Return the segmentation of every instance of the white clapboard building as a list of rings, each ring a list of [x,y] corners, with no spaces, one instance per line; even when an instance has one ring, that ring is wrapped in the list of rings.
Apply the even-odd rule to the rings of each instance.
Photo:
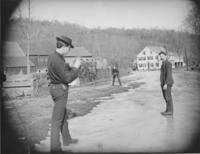
[[[172,52],[167,52],[165,48],[164,47],[154,46],[146,46],[137,56],[136,62],[137,64],[137,69],[140,70],[153,70],[160,69],[162,62],[160,59],[159,53],[162,51],[168,53],[168,59],[172,64],[172,66],[173,68],[178,67],[184,67],[185,65],[182,56],[176,56],[178,55]]]
[[[177,54],[172,52],[168,52],[168,58],[171,63],[172,63],[172,67],[175,68],[183,67],[187,64],[184,63],[184,59],[182,55],[178,56]]]

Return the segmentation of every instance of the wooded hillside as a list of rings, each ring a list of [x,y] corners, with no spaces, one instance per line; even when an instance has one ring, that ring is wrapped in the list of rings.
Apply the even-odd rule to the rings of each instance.
[[[198,35],[190,34],[186,32],[177,32],[173,30],[149,29],[118,29],[114,28],[102,29],[91,29],[77,25],[68,23],[63,24],[56,21],[51,22],[49,21],[31,21],[29,32],[31,36],[31,42],[37,41],[38,42],[47,42],[52,43],[50,46],[56,42],[55,37],[61,35],[66,35],[72,38],[75,46],[83,46],[87,49],[94,55],[103,57],[108,59],[109,62],[116,61],[120,63],[124,67],[129,66],[133,59],[135,59],[137,54],[146,46],[162,46],[166,47],[170,51],[175,52],[179,55],[185,56],[185,50],[189,59],[189,63],[199,62],[200,53],[198,49]],[[11,21],[9,32],[9,36],[7,40],[17,41],[20,45],[27,40],[26,34],[28,31],[28,20],[19,18]],[[36,47],[31,47],[31,50],[37,50]],[[44,49],[47,48],[45,44]],[[27,47],[22,47],[25,49]]]

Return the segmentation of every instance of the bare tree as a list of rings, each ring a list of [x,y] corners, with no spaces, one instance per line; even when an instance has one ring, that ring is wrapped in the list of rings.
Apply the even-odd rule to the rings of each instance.
[[[33,20],[31,18],[31,5],[30,0],[27,0],[28,4],[27,3],[28,7],[28,22],[27,20],[23,18],[21,8],[19,7],[18,9],[20,21],[20,25],[21,25],[22,32],[27,40],[27,50],[26,54],[27,58],[27,73],[29,76],[30,72],[30,58],[29,56],[31,48],[31,41],[33,38],[38,36],[41,31],[41,29],[37,28],[35,28],[35,29],[30,26],[33,24]]]
[[[185,55],[185,57],[187,72],[188,70],[188,57],[187,52],[185,47],[185,53],[184,51]]]
[[[28,12],[29,26],[28,25],[29,30],[28,28],[28,34],[27,32],[28,36],[27,34],[28,38],[27,49],[27,73],[29,76],[30,72],[30,64],[29,60],[30,46],[30,0],[28,0]]]
[[[175,33],[175,41],[174,39],[175,50],[179,58],[179,61],[182,55],[183,57],[184,51],[185,47],[186,49],[186,45],[187,39],[185,33],[183,30],[183,27],[179,27],[178,31]]]
[[[197,48],[194,50],[196,50],[195,55],[196,60],[195,61],[199,63],[200,63],[200,53],[199,55],[200,45],[199,43],[200,39],[200,2],[198,1],[192,0],[189,2],[191,2],[193,6],[190,12],[185,21],[186,28],[187,27],[189,27],[196,36],[194,37],[193,38],[193,42],[196,42],[195,45]]]
[[[30,72],[30,64],[29,60],[30,46],[30,37],[31,39],[30,34],[30,0],[28,0],[28,18],[29,22],[28,20],[29,23],[27,23],[27,22],[24,18],[23,20],[22,11],[20,7],[18,8],[20,23],[21,26],[20,26],[22,30],[22,32],[27,40],[27,49],[26,53],[27,59],[27,73],[29,76]]]
[[[185,23],[186,21],[186,25],[192,29],[194,33],[198,34],[199,36],[200,34],[200,2],[198,1],[191,1],[193,6],[188,16],[187,17]]]

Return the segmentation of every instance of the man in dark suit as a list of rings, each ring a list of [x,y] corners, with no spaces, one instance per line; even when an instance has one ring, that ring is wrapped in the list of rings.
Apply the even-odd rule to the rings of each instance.
[[[167,59],[167,54],[164,52],[160,52],[159,54],[162,61],[162,65],[160,71],[160,79],[161,87],[164,99],[165,99],[166,103],[166,111],[162,112],[160,113],[165,116],[168,115],[173,115],[173,102],[171,94],[171,90],[174,82],[172,75],[172,65]]]
[[[121,82],[119,76],[119,71],[117,65],[115,64],[112,68],[112,75],[113,77],[112,86],[114,86],[115,80],[116,76],[117,77],[119,84],[121,87]]]
[[[63,150],[61,149],[60,136],[60,131],[61,133],[64,147],[65,146],[76,143],[79,141],[76,139],[72,139],[69,132],[67,119],[68,119],[66,106],[68,97],[68,88],[69,88],[68,84],[70,83],[78,77],[78,74],[81,62],[79,60],[75,61],[74,66],[75,67],[71,67],[65,63],[64,55],[68,53],[70,50],[70,48],[73,48],[72,41],[70,38],[63,36],[55,38],[57,39],[57,44],[56,51],[48,57],[48,76],[50,80],[50,93],[54,102],[54,104],[51,123],[51,152],[54,153],[59,153]]]

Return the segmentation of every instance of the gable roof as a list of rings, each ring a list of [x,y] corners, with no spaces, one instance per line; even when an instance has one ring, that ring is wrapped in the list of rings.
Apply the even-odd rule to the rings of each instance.
[[[92,57],[92,54],[87,50],[83,47],[76,47],[69,50],[71,51],[65,56],[68,57]]]
[[[164,47],[158,46],[146,46],[146,48],[147,48],[151,51],[156,53],[160,53],[161,51],[166,52],[166,49]]]
[[[171,56],[182,58],[183,58],[183,57],[182,53],[180,56],[175,52],[168,51],[168,55]]]
[[[22,49],[17,42],[4,42],[3,46],[4,54],[5,57],[21,57],[25,56],[25,55]]]
[[[9,42],[4,42],[4,48],[3,46],[4,54],[3,61],[5,66],[8,67],[23,67],[27,66],[27,60],[25,55],[22,49],[17,42],[13,42],[7,41]],[[29,60],[30,66],[36,66],[30,61]]]
[[[24,57],[6,57],[2,60],[4,60],[4,66],[9,67],[26,67],[27,65],[27,61],[26,57],[22,56]],[[30,60],[29,62],[30,66],[35,66]]]
[[[175,56],[177,56],[177,54],[173,52],[169,52],[168,50],[168,55]]]
[[[36,56],[36,55],[47,56],[54,52],[56,48],[56,42],[55,40],[51,40],[47,39],[49,40],[42,40],[32,41],[30,46],[30,48],[31,46],[29,55]],[[87,50],[83,47],[73,47],[75,48],[71,48],[70,51],[66,57],[92,57],[92,54],[87,51],[89,50]],[[19,43],[20,45],[24,50],[25,52],[27,49],[27,43],[26,41],[22,41]],[[26,56],[26,51],[25,54]]]
[[[33,55],[32,56],[36,55],[40,55],[45,56],[49,55],[54,52],[56,47],[56,43],[55,40],[51,40],[47,39],[49,40],[39,40],[31,41],[30,47],[30,51],[29,55]],[[26,56],[27,52],[26,54],[27,48],[27,41],[22,41],[18,43],[20,44],[20,45],[25,52],[24,52]]]

